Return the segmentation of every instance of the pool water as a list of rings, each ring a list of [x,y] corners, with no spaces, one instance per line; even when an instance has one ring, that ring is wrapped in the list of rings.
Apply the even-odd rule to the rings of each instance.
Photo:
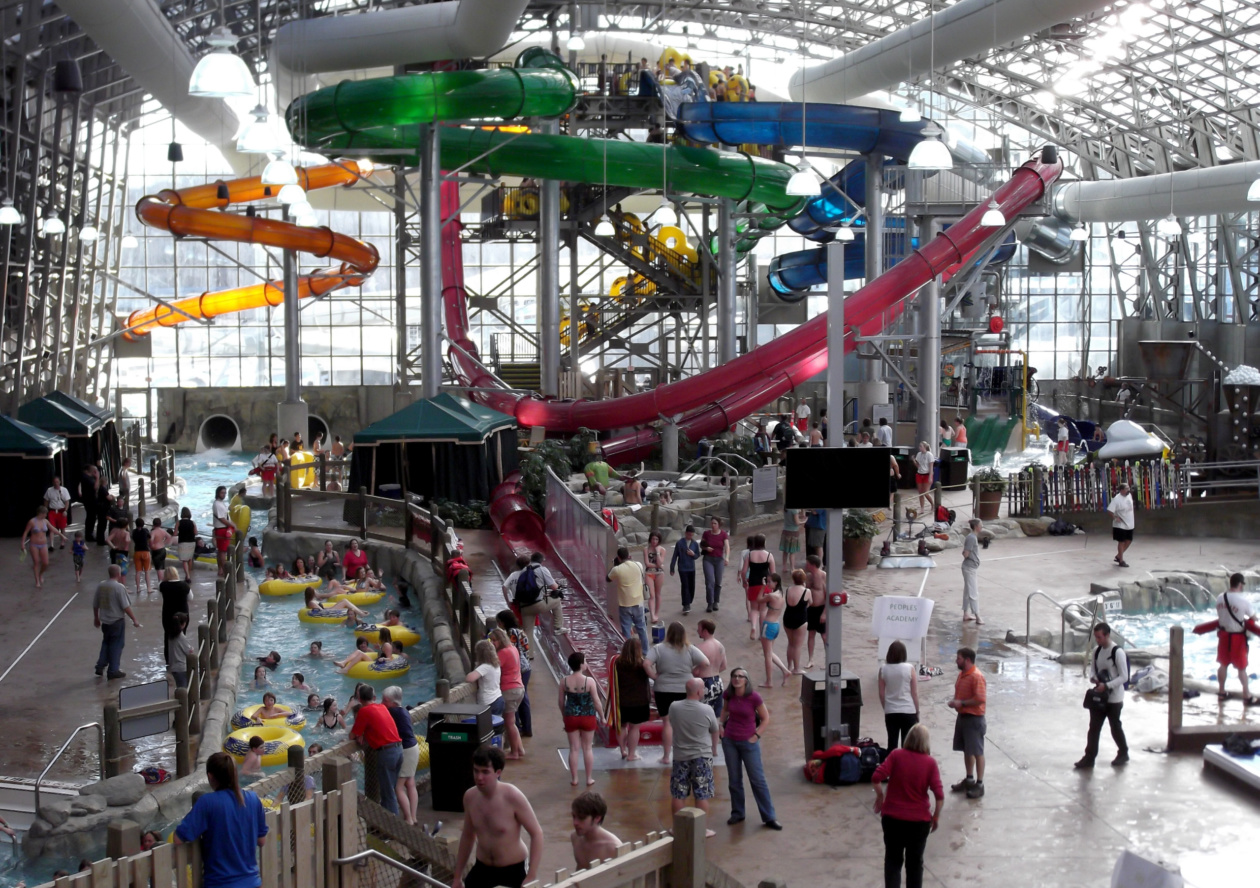
[[[349,701],[358,680],[339,674],[333,662],[354,652],[356,639],[350,626],[309,624],[298,621],[301,595],[282,597],[263,597],[256,612],[243,664],[237,709],[262,702],[262,694],[268,689],[276,694],[277,702],[304,711],[309,694],[335,698],[339,709]],[[244,480],[251,464],[252,454],[223,451],[210,451],[176,458],[176,474],[188,484],[185,498],[204,537],[208,538],[211,521],[211,509],[215,488]],[[424,638],[406,651],[412,668],[401,678],[371,682],[379,698],[386,687],[395,683],[402,688],[404,704],[411,708],[432,698],[435,692],[437,673],[429,644]],[[318,742],[325,748],[346,738],[346,728],[327,730],[319,726],[320,711],[306,712],[307,726],[300,731],[307,745]],[[370,621],[382,621],[386,609],[400,606],[393,578],[386,576],[387,595],[381,602],[366,608]],[[265,656],[272,650],[282,655],[279,668],[267,672],[266,688],[255,686],[256,658]],[[266,512],[260,509],[252,515],[249,535],[262,539],[268,520]],[[403,621],[424,632],[417,610],[403,610]],[[309,652],[311,641],[322,641],[324,658],[312,658]],[[294,672],[300,672],[311,691],[292,688]],[[265,570],[246,568],[256,582],[261,581]],[[275,766],[263,769],[265,773],[284,768]]]
[[[1191,629],[1196,625],[1217,619],[1215,608],[1194,611],[1186,609],[1138,614],[1120,614],[1109,618],[1109,622],[1133,647],[1166,652],[1169,645],[1169,629],[1176,624],[1184,628],[1184,645],[1185,673],[1193,678],[1206,681],[1215,681],[1217,668],[1216,662],[1217,636],[1215,632],[1195,636]],[[1260,592],[1246,592],[1243,596],[1251,601],[1253,608],[1260,610]],[[1236,683],[1236,675],[1231,668],[1231,683]]]

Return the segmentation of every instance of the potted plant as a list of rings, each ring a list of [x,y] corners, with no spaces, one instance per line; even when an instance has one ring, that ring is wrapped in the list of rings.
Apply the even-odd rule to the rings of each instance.
[[[844,514],[842,533],[842,551],[844,568],[851,570],[863,570],[868,566],[871,540],[879,534],[879,528],[870,512],[859,509],[847,509]]]
[[[976,517],[982,520],[998,519],[1001,504],[1008,482],[1007,478],[997,469],[991,467],[977,471],[969,481],[976,499],[975,510]]]

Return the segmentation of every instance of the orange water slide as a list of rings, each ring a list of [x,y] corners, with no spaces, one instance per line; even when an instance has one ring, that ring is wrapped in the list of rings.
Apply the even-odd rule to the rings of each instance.
[[[279,220],[220,212],[230,205],[270,199],[279,186],[265,186],[258,176],[207,184],[145,196],[136,205],[136,213],[142,223],[177,235],[250,243],[303,252],[340,261],[340,267],[324,269],[299,278],[298,298],[321,296],[339,288],[361,285],[380,263],[377,248],[325,227],[307,227]],[[283,282],[273,281],[220,292],[210,292],[132,313],[127,322],[126,339],[134,339],[160,327],[168,327],[191,320],[212,318],[226,313],[279,305],[283,299]],[[352,160],[297,170],[298,182],[305,190],[352,185],[361,177],[360,166]]]

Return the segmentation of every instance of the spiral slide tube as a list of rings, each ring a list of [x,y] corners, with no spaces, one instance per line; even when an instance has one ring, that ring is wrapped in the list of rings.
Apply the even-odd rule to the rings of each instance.
[[[299,298],[323,295],[339,288],[361,285],[380,263],[377,248],[326,228],[305,227],[284,221],[216,212],[232,204],[271,199],[268,188],[258,176],[175,190],[165,190],[156,195],[145,196],[135,206],[140,222],[176,235],[259,244],[340,260],[340,268],[323,270],[299,279]],[[133,313],[128,319],[125,338],[134,340],[158,327],[169,327],[189,320],[212,318],[226,313],[278,305],[283,299],[283,282],[269,282],[216,293],[208,293]],[[298,170],[299,184],[306,190],[353,184],[360,176],[360,167],[354,160]],[[227,198],[219,196],[220,186],[227,188]]]

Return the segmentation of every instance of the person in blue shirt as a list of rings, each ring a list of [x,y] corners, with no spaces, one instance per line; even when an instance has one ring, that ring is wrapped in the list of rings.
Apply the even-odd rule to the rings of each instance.
[[[688,615],[695,593],[696,560],[701,556],[699,541],[695,540],[695,527],[689,524],[685,529],[684,537],[676,542],[670,565],[670,575],[674,576],[676,568],[680,579],[683,614]]]
[[[827,520],[827,510],[812,510],[808,512],[808,517],[805,525],[806,531],[806,555],[814,554],[823,559],[826,542]]]
[[[240,790],[234,760],[226,752],[211,754],[206,764],[206,775],[212,791],[200,797],[174,832],[174,844],[202,841],[203,885],[207,888],[260,888],[261,882],[257,849],[263,845],[268,831],[262,805],[255,792]]]

